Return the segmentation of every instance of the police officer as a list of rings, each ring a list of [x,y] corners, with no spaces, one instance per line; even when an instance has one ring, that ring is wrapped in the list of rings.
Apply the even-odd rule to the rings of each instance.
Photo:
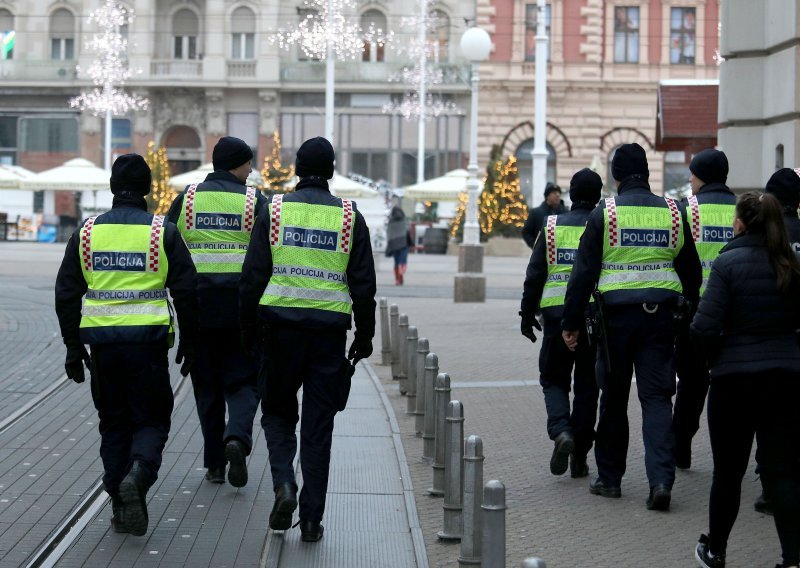
[[[327,183],[334,176],[334,149],[326,139],[317,137],[304,142],[298,150],[295,167],[300,180],[294,193],[273,196],[268,214],[258,219],[244,263],[240,288],[240,316],[245,340],[251,340],[258,319],[263,326],[264,352],[258,382],[262,408],[262,424],[267,439],[275,498],[268,525],[274,530],[290,529],[293,510],[297,507],[297,487],[292,463],[297,445],[295,430],[298,419],[297,390],[303,385],[300,459],[304,484],[298,501],[302,541],[317,542],[323,535],[321,522],[325,505],[334,415],[345,407],[353,364],[371,354],[374,331],[376,280],[368,228],[352,201],[332,196]],[[351,313],[355,323],[355,339],[345,359],[346,334],[351,325]]]
[[[595,446],[598,475],[590,484],[590,493],[615,498],[620,497],[628,444],[627,406],[632,376],[635,367],[638,394],[642,407],[646,470],[650,488],[647,509],[668,510],[675,471],[673,452],[672,397],[675,391],[673,310],[682,294],[692,303],[696,303],[701,282],[701,268],[688,223],[675,202],[655,195],[650,190],[648,165],[644,149],[637,144],[624,144],[618,148],[612,161],[612,174],[618,185],[619,196],[609,198],[592,212],[581,240],[572,274],[567,289],[561,335],[571,350],[577,347],[588,301],[595,287],[600,291],[607,343],[598,362],[598,383],[602,391]]]
[[[536,339],[533,328],[542,329],[535,316],[537,310],[541,308],[544,324],[544,332],[539,360],[540,382],[544,395],[547,414],[547,429],[550,439],[555,442],[550,464],[551,473],[558,476],[566,472],[568,461],[572,478],[588,476],[586,457],[592,446],[597,409],[598,389],[595,378],[596,351],[590,344],[586,333],[580,335],[576,351],[570,351],[561,338],[560,324],[563,313],[564,296],[580,239],[590,214],[600,199],[603,182],[598,174],[587,168],[576,173],[570,183],[571,212],[546,217],[542,231],[536,242],[527,270],[520,312],[522,334],[535,343]],[[571,414],[569,396],[574,367],[574,400]]]
[[[197,362],[191,374],[196,405],[204,440],[204,465],[207,469],[205,478],[212,483],[224,483],[226,461],[229,465],[228,480],[235,488],[244,486],[248,479],[246,456],[251,452],[253,422],[258,403],[257,381],[258,363],[256,358],[245,353],[241,343],[238,316],[238,284],[252,229],[266,199],[254,188],[244,186],[251,169],[252,150],[242,139],[226,136],[219,140],[212,153],[213,173],[208,174],[204,182],[190,185],[172,204],[167,218],[177,225],[188,246],[198,273],[198,293],[201,311],[198,338]],[[226,425],[226,404],[228,421]]]
[[[733,221],[735,214],[736,197],[725,184],[729,169],[727,158],[723,152],[713,149],[706,149],[695,155],[690,164],[690,181],[693,195],[683,203],[692,232],[692,236],[702,267],[703,283],[700,290],[701,296],[711,271],[711,266],[722,248],[733,236]],[[686,317],[686,326],[680,328],[677,333],[675,356],[678,381],[674,409],[673,424],[675,432],[675,460],[677,469],[687,469],[691,467],[691,442],[698,429],[709,385],[709,375],[704,354],[697,349],[688,332],[688,323],[691,318]]]
[[[146,532],[148,523],[146,492],[156,480],[169,431],[173,401],[167,358],[173,335],[173,324],[167,291],[171,294],[180,326],[181,373],[186,377],[192,365],[197,317],[196,274],[189,252],[174,225],[148,213],[145,198],[151,187],[151,172],[143,158],[136,154],[125,154],[113,163],[110,184],[114,197],[111,211],[86,220],[68,242],[55,286],[56,309],[64,342],[67,347],[66,373],[76,383],[84,382],[84,363],[91,368],[91,393],[99,416],[100,452],[104,467],[103,486],[112,499],[112,530],[141,536]],[[91,362],[85,347],[91,345]]]

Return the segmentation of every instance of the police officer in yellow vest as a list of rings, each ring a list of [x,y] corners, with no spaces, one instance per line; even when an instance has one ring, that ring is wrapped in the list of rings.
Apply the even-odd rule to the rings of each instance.
[[[692,236],[702,265],[703,283],[700,290],[701,296],[711,271],[711,266],[722,248],[733,236],[733,221],[735,214],[736,197],[725,184],[729,168],[727,158],[723,152],[713,149],[706,149],[695,155],[690,164],[690,182],[693,194],[682,205],[687,214]],[[673,422],[675,433],[675,462],[678,469],[688,469],[691,465],[691,442],[698,429],[709,385],[709,375],[704,354],[696,350],[689,335],[688,324],[691,318],[687,318],[685,327],[678,330],[675,355],[678,381],[675,400]]]
[[[645,150],[637,144],[624,144],[616,150],[612,163],[612,175],[618,183],[619,196],[606,199],[591,214],[581,241],[567,290],[561,334],[570,350],[577,347],[589,298],[595,288],[601,293],[608,348],[598,362],[598,383],[601,389],[600,412],[595,441],[595,455],[599,474],[590,484],[590,493],[615,498],[621,497],[621,483],[625,470],[629,436],[627,410],[632,374],[635,368],[638,394],[642,406],[645,464],[650,487],[647,509],[668,510],[675,473],[671,398],[675,391],[673,310],[682,295],[696,305],[701,279],[700,264],[686,219],[674,201],[652,194],[648,183],[649,173]]]
[[[238,315],[238,286],[243,262],[250,240],[251,232],[266,200],[257,189],[244,185],[251,170],[252,150],[242,139],[227,136],[220,139],[213,149],[212,160],[214,170],[202,183],[190,185],[172,204],[168,216],[177,226],[188,246],[198,273],[198,293],[200,304],[200,330],[198,336],[197,363],[191,374],[196,405],[204,440],[204,465],[207,469],[205,478],[212,483],[224,483],[227,463],[229,483],[236,487],[243,487],[249,478],[245,459],[251,451],[253,421],[258,405],[257,379],[258,363],[256,358],[244,352],[241,342]]]
[[[259,320],[263,328],[264,348],[258,384],[262,402],[262,423],[268,445],[275,499],[268,525],[274,530],[285,530],[291,527],[292,515],[298,503],[293,463],[297,442],[295,432],[298,416],[297,390],[303,386],[300,456],[303,486],[298,502],[302,541],[317,542],[323,535],[321,521],[325,506],[334,415],[345,407],[353,364],[371,354],[374,331],[376,280],[368,227],[352,201],[331,196],[328,184],[334,173],[334,149],[326,139],[318,137],[305,141],[298,150],[295,167],[300,180],[294,193],[273,196],[268,213],[257,221],[244,265],[240,287],[240,316],[245,340],[251,338]],[[354,319],[356,337],[345,358],[346,332]]]
[[[555,447],[550,462],[550,472],[555,475],[562,475],[569,467],[573,479],[589,475],[586,459],[593,442],[599,392],[595,377],[596,350],[590,345],[586,333],[580,335],[576,351],[569,351],[561,337],[560,323],[563,315],[564,297],[580,239],[590,214],[600,199],[603,182],[598,174],[587,168],[575,173],[570,183],[569,193],[572,204],[570,212],[545,217],[542,230],[536,241],[527,270],[520,312],[522,334],[535,343],[536,338],[533,328],[541,329],[534,315],[541,308],[544,324],[544,333],[539,358],[540,383],[543,391],[547,413],[547,432]],[[570,413],[570,394],[574,367],[574,399]]]
[[[168,366],[168,350],[172,344],[174,322],[167,292],[171,295],[180,325],[180,351],[186,359],[180,371],[185,377],[192,366],[197,318],[196,272],[189,253],[175,226],[162,217],[149,214],[144,197],[151,189],[151,172],[143,158],[136,154],[125,154],[113,163],[110,186],[114,196],[112,210],[86,220],[68,242],[55,285],[56,309],[64,342],[67,347],[66,373],[76,383],[84,382],[84,362],[91,370],[91,393],[99,415],[100,453],[104,467],[103,483],[112,500],[111,529],[140,536],[146,533],[148,522],[146,495],[148,488],[156,481],[170,427],[173,397]],[[85,347],[91,345],[91,362]]]

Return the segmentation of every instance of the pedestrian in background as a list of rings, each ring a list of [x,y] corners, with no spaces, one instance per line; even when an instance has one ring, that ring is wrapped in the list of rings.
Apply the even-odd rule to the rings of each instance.
[[[331,195],[327,181],[333,177],[335,154],[329,141],[320,137],[305,141],[298,150],[295,167],[300,180],[292,194],[274,196],[267,213],[258,219],[245,260],[240,285],[240,311],[243,339],[251,344],[258,320],[262,326],[263,354],[258,383],[263,413],[262,422],[268,446],[275,500],[269,519],[271,530],[288,530],[298,501],[293,460],[297,449],[298,389],[303,387],[300,457],[303,485],[299,500],[299,521],[302,541],[313,542],[322,538],[334,416],[345,408],[355,363],[371,354],[374,333],[376,280],[368,227],[354,202]],[[346,336],[354,318],[356,336],[345,358]]]
[[[636,143],[619,146],[612,161],[612,174],[618,185],[619,196],[607,198],[590,216],[579,246],[566,294],[562,336],[570,349],[577,349],[588,303],[595,289],[599,290],[606,338],[598,363],[598,383],[601,389],[600,412],[595,442],[598,475],[590,484],[591,494],[614,498],[621,497],[621,481],[625,472],[629,435],[627,408],[633,373],[635,368],[637,390],[642,409],[645,464],[650,490],[646,503],[647,509],[665,511],[669,509],[675,474],[672,398],[675,392],[674,351],[674,318],[683,297],[695,304],[701,282],[701,268],[688,223],[675,202],[653,194],[648,183],[649,169],[644,149]]]
[[[703,284],[700,290],[702,295],[714,261],[722,248],[733,236],[733,223],[736,199],[732,191],[725,185],[729,168],[727,158],[723,152],[713,149],[706,149],[695,155],[690,164],[690,182],[693,195],[682,203],[687,214],[693,238],[702,266]],[[688,328],[689,316],[677,332],[675,356],[678,381],[674,407],[673,425],[675,432],[675,460],[677,469],[687,469],[691,468],[691,441],[699,429],[700,419],[705,403],[709,383],[708,370],[704,363],[704,357],[690,337]]]
[[[67,347],[66,370],[68,377],[79,384],[84,381],[84,363],[91,368],[91,394],[99,416],[100,452],[104,467],[103,484],[112,501],[112,530],[140,536],[145,534],[148,524],[146,492],[156,481],[170,427],[173,399],[168,366],[168,352],[174,336],[173,323],[167,290],[172,298],[180,325],[180,344],[178,350],[185,361],[180,371],[185,377],[193,366],[197,323],[196,273],[188,250],[174,225],[148,213],[145,198],[151,188],[151,172],[144,159],[135,153],[118,157],[112,167],[110,185],[114,197],[111,211],[88,219],[70,238],[56,279],[55,305],[64,342]],[[91,362],[85,347],[91,345]]]
[[[560,187],[550,182],[547,182],[544,194],[544,201],[538,206],[531,209],[522,230],[523,241],[532,249],[539,234],[543,226],[545,218],[550,215],[557,215],[567,212],[566,206],[561,198],[562,193]]]
[[[598,174],[587,168],[575,173],[570,183],[571,211],[547,217],[541,234],[537,240],[527,270],[520,312],[522,334],[533,342],[537,340],[533,328],[543,331],[534,314],[541,308],[544,324],[544,331],[539,360],[540,382],[544,396],[547,415],[547,432],[554,445],[549,469],[553,475],[562,475],[569,468],[573,479],[588,476],[587,455],[593,444],[599,390],[595,378],[596,349],[591,344],[587,333],[581,334],[575,351],[568,350],[561,337],[560,323],[563,315],[564,297],[580,239],[590,214],[601,197],[602,180]],[[574,399],[570,410],[570,390],[573,383],[574,368]]]
[[[404,284],[404,275],[406,271],[408,258],[409,246],[413,244],[410,234],[408,220],[400,205],[400,201],[396,196],[392,198],[393,205],[389,217],[387,228],[387,243],[385,255],[394,259],[394,266],[395,284],[399,286]]]
[[[797,567],[800,560],[800,490],[797,467],[800,456],[800,415],[797,411],[797,402],[800,398],[800,348],[797,334],[800,321],[800,264],[787,239],[781,204],[772,196],[752,192],[742,196],[737,204],[734,228],[736,236],[723,250],[713,265],[707,288],[691,325],[692,335],[708,355],[711,379],[707,412],[714,467],[709,506],[709,533],[700,537],[695,554],[701,566],[716,568],[725,567],[727,542],[739,511],[742,479],[746,471],[754,437],[758,443],[759,464],[764,486],[773,502],[774,518],[784,560],[778,567]]]
[[[175,223],[188,246],[198,273],[198,293],[200,305],[200,328],[198,333],[196,362],[191,376],[198,417],[203,435],[205,478],[212,483],[224,483],[228,464],[228,480],[235,488],[246,485],[248,478],[246,459],[252,448],[253,421],[258,405],[257,377],[258,360],[243,351],[238,316],[238,287],[242,266],[253,226],[267,200],[254,188],[245,186],[245,182],[251,171],[252,150],[242,139],[226,136],[217,141],[212,153],[213,172],[200,184],[192,184],[174,200],[168,214],[169,221]]]
[[[800,254],[800,218],[798,218],[798,209],[800,205],[800,186],[797,182],[800,177],[800,169],[782,168],[774,173],[766,184],[765,192],[774,196],[780,203],[783,209],[783,215],[789,241],[795,253]]]

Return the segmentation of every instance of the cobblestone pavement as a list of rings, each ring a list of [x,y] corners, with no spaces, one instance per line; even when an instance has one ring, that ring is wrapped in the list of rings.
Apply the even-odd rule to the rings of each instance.
[[[518,299],[490,299],[484,304],[455,304],[452,300],[453,275],[450,258],[438,263],[440,257],[412,256],[404,288],[392,286],[390,262],[381,262],[378,293],[397,305],[439,356],[440,371],[449,373],[453,384],[452,397],[465,405],[465,435],[479,434],[484,440],[484,480],[499,479],[505,483],[507,494],[507,566],[518,566],[527,556],[540,556],[550,568],[565,568],[581,566],[612,567],[694,567],[693,548],[700,533],[707,531],[707,507],[712,468],[706,421],[695,439],[692,470],[678,472],[669,514],[645,510],[648,486],[644,471],[640,405],[632,388],[629,407],[631,437],[622,500],[611,500],[588,494],[588,479],[572,480],[568,475],[556,477],[548,473],[552,446],[545,429],[546,414],[538,379],[538,347],[519,334],[518,310],[526,258],[486,258],[488,288],[498,290],[494,297]],[[413,435],[414,420],[406,415],[406,399],[400,395],[387,367],[380,366],[380,342],[377,336],[372,360],[396,412],[412,476],[417,505],[431,566],[456,567],[460,546],[436,541],[436,532],[442,528],[442,500],[428,497],[425,491],[431,484],[431,467],[421,462],[422,440]],[[729,543],[728,566],[735,568],[771,567],[780,560],[780,548],[772,519],[755,512],[751,506],[761,489],[751,469],[743,481],[742,506]],[[424,297],[426,290],[416,285],[420,281],[437,291],[437,298]],[[597,469],[590,455],[592,474]]]

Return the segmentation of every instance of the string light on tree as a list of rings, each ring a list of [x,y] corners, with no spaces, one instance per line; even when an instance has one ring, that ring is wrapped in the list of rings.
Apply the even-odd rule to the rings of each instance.
[[[270,155],[265,157],[261,172],[261,176],[263,180],[263,186],[259,188],[269,194],[282,193],[286,193],[285,184],[294,177],[294,166],[290,164],[284,166],[282,160],[282,145],[279,133],[276,129],[273,135],[273,145]]]
[[[120,116],[136,110],[146,109],[150,102],[145,98],[123,92],[122,87],[133,74],[128,64],[126,56],[128,42],[119,31],[121,27],[132,23],[135,13],[113,0],[105,0],[102,6],[91,12],[88,23],[95,23],[99,28],[98,33],[93,34],[86,43],[86,49],[98,55],[86,71],[95,86],[91,91],[84,92],[70,100],[70,107],[88,111],[97,116],[105,116],[105,168],[110,171],[111,161],[111,122],[113,116]]]
[[[171,204],[177,194],[169,185],[171,174],[166,148],[162,146],[156,147],[154,140],[148,143],[145,160],[151,170],[152,179],[151,186],[151,191],[146,197],[149,212],[162,215],[167,213]]]

